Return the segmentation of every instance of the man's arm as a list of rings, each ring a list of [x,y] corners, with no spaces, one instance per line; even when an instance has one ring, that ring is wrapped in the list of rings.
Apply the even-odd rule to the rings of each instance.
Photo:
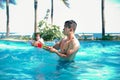
[[[58,49],[60,48],[60,42],[57,42],[53,47],[53,48]]]
[[[62,53],[60,52],[56,49],[52,47],[49,48],[50,51],[55,53],[59,56],[65,58],[66,58],[75,53],[79,48],[79,46],[77,46],[77,45],[73,40],[69,45],[68,49],[66,53]]]
[[[52,47],[48,46],[47,45],[45,49],[49,51],[50,51],[50,48],[53,48],[57,50],[60,48],[61,41],[59,42],[58,42]]]

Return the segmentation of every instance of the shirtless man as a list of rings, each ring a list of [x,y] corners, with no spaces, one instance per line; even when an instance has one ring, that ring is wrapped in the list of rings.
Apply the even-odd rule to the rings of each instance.
[[[48,49],[49,51],[57,54],[60,58],[60,60],[65,61],[73,61],[76,54],[80,47],[80,43],[79,42],[75,36],[74,32],[75,32],[77,25],[77,23],[76,22],[72,20],[67,20],[69,21],[66,21],[64,25],[63,34],[67,36],[65,37],[61,40],[61,41],[57,43],[52,47],[47,47],[47,51]],[[59,50],[60,48],[60,52]]]

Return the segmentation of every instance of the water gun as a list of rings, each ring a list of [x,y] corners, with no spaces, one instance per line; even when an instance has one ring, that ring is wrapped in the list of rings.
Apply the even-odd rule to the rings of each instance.
[[[43,44],[42,43],[38,43],[37,46],[38,48],[42,48]]]
[[[37,44],[37,47],[40,48],[46,48],[47,46],[43,44],[41,42]]]

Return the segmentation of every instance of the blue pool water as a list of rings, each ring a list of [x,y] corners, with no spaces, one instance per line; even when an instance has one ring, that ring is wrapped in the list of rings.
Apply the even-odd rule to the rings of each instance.
[[[59,61],[59,57],[56,54],[52,53],[49,52],[43,49],[33,47],[27,42],[14,42],[10,41],[0,40],[0,80],[120,80],[120,41],[82,41],[80,42],[81,46],[75,58],[75,62],[71,63],[67,63],[59,64],[58,59]],[[54,45],[54,42],[45,42],[47,46],[48,45]]]

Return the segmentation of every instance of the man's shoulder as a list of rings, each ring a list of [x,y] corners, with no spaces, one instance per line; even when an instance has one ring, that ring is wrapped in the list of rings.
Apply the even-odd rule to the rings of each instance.
[[[79,41],[75,36],[74,39],[70,40],[74,42],[79,42]]]
[[[67,39],[65,38],[61,38],[60,41],[61,42]]]
[[[76,38],[75,38],[70,42],[74,44],[74,45],[78,45],[78,47],[80,43],[78,39]]]

